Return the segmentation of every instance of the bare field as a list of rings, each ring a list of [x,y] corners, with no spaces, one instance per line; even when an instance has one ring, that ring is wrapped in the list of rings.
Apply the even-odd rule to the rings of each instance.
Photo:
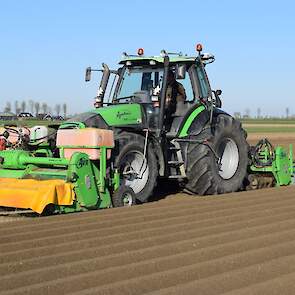
[[[0,225],[0,294],[7,294],[129,294],[290,294],[294,294],[295,276],[295,186],[237,193],[222,196],[196,197],[180,194],[170,196],[163,200],[129,208],[121,208],[58,216],[30,219]]]
[[[247,141],[248,139],[249,144],[254,145],[261,139],[263,138],[267,138],[274,146],[278,146],[279,145],[284,147],[289,150],[289,145],[293,143],[293,155],[295,152],[295,132],[287,132],[285,133],[249,133],[248,136]]]
[[[21,218],[16,217],[12,217],[2,216],[0,214],[0,224],[2,223],[6,223],[16,221],[20,219]]]
[[[74,294],[133,295],[142,294],[165,295],[226,294],[230,295],[267,294],[294,294],[295,280],[295,186],[284,187],[216,196],[201,197],[178,194],[171,195],[161,200],[129,208],[120,208],[40,218],[30,218],[0,217],[0,294]],[[295,133],[268,133],[267,137],[275,145],[279,144],[288,147],[289,143],[295,144]],[[249,143],[254,144],[267,134],[253,133],[248,136]]]
[[[275,124],[263,123],[245,123],[244,122],[243,127],[248,128],[258,128],[262,127],[267,128],[294,128],[295,126],[295,124],[293,123],[279,123]]]

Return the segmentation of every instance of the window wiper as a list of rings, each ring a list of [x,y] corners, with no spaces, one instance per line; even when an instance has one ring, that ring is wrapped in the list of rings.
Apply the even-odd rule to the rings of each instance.
[[[125,99],[129,99],[130,97],[130,99],[136,97],[134,95],[130,95],[132,96],[121,97],[113,99],[113,101],[117,102],[118,101]]]

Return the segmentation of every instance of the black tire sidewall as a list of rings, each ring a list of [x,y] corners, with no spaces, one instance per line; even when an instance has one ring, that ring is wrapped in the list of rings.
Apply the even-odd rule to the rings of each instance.
[[[118,190],[113,193],[112,197],[112,201],[113,207],[124,207],[123,196],[126,192],[130,194],[132,197],[132,206],[136,204],[136,200],[134,191],[129,187],[128,188],[125,184],[121,184],[121,185]]]
[[[216,194],[228,193],[240,190],[243,186],[247,173],[248,163],[249,165],[248,154],[249,146],[246,140],[246,133],[242,128],[240,122],[228,115],[222,115],[215,117],[209,133],[207,128],[205,129],[195,138],[205,143],[198,143],[192,144],[188,149],[187,160],[188,158],[187,171],[187,182],[185,186],[188,191],[201,195]],[[234,175],[229,179],[225,179],[220,176],[219,171],[217,154],[219,145],[226,138],[233,140],[237,146],[239,154],[239,161],[237,169]]]
[[[219,182],[219,186],[222,190],[218,193],[225,193],[235,191],[242,187],[242,182],[245,178],[249,160],[248,159],[248,150],[249,146],[240,128],[233,128],[232,129],[230,125],[225,128],[217,128],[213,138],[212,147],[215,151],[218,151],[218,148],[222,141],[226,138],[233,140],[237,146],[239,155],[239,161],[237,169],[235,173],[231,178],[227,179],[222,178],[219,174],[218,166],[216,162],[216,158],[215,158],[212,153],[211,162],[212,167],[216,167],[216,169],[212,169],[212,175],[216,182]]]
[[[133,134],[129,132],[126,136],[118,138],[115,143],[117,152],[114,156],[114,166],[120,170],[121,164],[122,159],[130,152],[134,151],[138,151],[144,155],[144,139],[142,136]],[[158,174],[157,163],[156,157],[150,144],[148,144],[146,153],[147,159],[147,163],[149,170],[148,179],[146,184],[144,188],[139,192],[135,194],[136,199],[140,202],[147,202],[152,193],[155,187]]]

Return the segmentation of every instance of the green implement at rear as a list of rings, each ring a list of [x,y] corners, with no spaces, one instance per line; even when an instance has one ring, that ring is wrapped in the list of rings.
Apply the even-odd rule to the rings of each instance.
[[[251,164],[248,169],[249,173],[248,180],[249,178],[249,184],[248,188],[253,189],[274,186],[283,186],[292,184],[293,180],[294,172],[295,172],[293,158],[293,152],[292,145],[290,145],[288,153],[284,148],[280,146],[273,148],[269,141],[266,139],[261,139],[256,146],[252,148],[251,155]]]

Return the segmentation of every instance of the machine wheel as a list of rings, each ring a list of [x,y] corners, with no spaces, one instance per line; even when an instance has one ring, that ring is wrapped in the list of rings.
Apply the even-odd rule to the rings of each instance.
[[[132,206],[136,204],[136,200],[134,191],[129,187],[128,187],[125,185],[121,185],[117,191],[115,191],[112,197],[113,208],[114,207],[128,207]]]
[[[193,193],[201,195],[206,195],[227,193],[236,191],[242,188],[245,179],[247,174],[248,161],[248,154],[249,146],[246,140],[246,133],[242,128],[240,123],[228,115],[219,115],[216,120],[212,130],[213,135],[207,135],[208,140],[208,144],[191,144],[188,149],[187,162],[187,175],[188,181],[186,185],[186,189]]]
[[[115,148],[113,154],[113,159],[115,167],[119,168],[120,173],[124,180],[126,185],[133,189],[136,199],[141,202],[146,202],[151,195],[156,185],[156,181],[158,176],[157,162],[155,154],[150,144],[147,145],[146,154],[144,158],[144,152],[145,140],[143,136],[137,134],[126,132],[120,132],[115,138]]]

